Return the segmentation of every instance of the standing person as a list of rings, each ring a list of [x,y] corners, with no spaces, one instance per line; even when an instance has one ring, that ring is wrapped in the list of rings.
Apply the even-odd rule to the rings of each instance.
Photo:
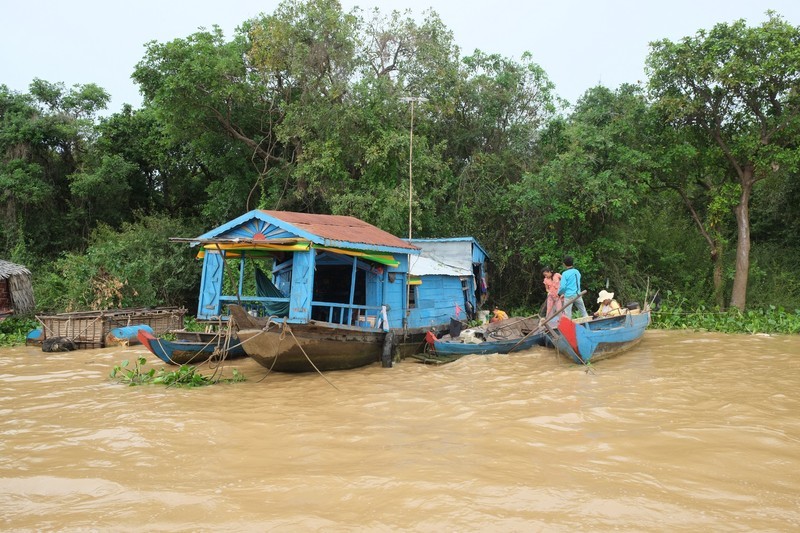
[[[546,301],[546,316],[550,316],[552,310],[555,306],[556,309],[561,307],[563,303],[563,298],[558,293],[561,277],[561,273],[554,273],[552,269],[548,267],[543,269],[543,283],[547,294]]]
[[[564,297],[565,301],[575,298],[574,302],[567,305],[564,309],[565,316],[572,318],[572,308],[573,303],[583,318],[588,316],[582,297],[580,296],[581,290],[581,274],[574,266],[574,260],[570,255],[563,258],[564,270],[561,275],[561,280],[559,285],[558,294]]]

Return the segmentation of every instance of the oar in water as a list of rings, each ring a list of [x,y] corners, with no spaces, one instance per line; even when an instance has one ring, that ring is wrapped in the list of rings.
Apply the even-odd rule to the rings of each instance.
[[[539,333],[549,322],[551,320],[560,314],[564,309],[586,293],[585,289],[584,291],[566,301],[559,307],[552,310],[540,323],[538,327],[531,331],[519,340],[509,351],[509,353],[516,349],[526,338],[535,333]]]

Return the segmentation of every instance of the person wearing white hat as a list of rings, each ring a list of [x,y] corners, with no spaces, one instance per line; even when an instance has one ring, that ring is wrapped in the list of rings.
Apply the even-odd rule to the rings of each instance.
[[[622,311],[618,302],[614,298],[614,293],[605,290],[601,290],[598,296],[597,303],[600,305],[597,311],[593,313],[593,317],[599,317],[614,316],[622,314]]]

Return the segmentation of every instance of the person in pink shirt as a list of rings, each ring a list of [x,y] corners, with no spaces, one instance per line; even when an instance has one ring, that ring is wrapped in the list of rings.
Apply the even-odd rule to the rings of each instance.
[[[547,316],[551,315],[551,310],[555,307],[557,308],[562,306],[563,302],[563,297],[558,295],[558,292],[561,278],[561,274],[553,271],[551,268],[547,267],[543,269],[543,283],[545,287],[547,295]]]

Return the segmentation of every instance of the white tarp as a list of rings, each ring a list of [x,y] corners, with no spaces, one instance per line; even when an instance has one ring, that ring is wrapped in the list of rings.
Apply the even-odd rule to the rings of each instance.
[[[419,256],[411,256],[411,262],[410,273],[414,276],[436,275],[455,276],[472,276],[472,269],[465,269],[447,265],[431,258]]]
[[[472,243],[468,241],[426,241],[414,241],[413,244],[421,249],[420,256],[410,256],[410,274],[415,276],[432,275],[467,276],[473,276],[472,263]]]

